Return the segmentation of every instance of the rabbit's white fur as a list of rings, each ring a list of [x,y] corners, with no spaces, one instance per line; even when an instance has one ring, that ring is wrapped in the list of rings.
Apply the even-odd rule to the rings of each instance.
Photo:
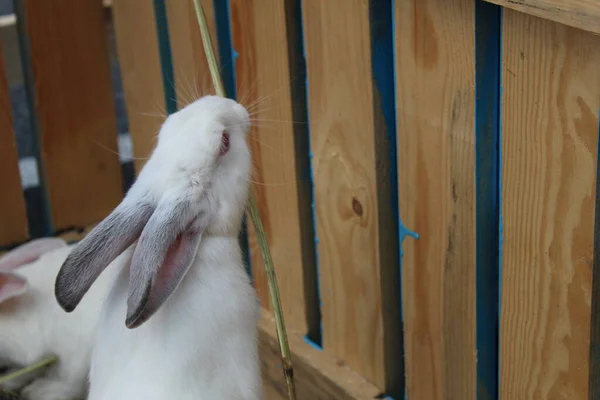
[[[60,268],[73,246],[64,245],[46,253],[36,260],[20,266],[14,271],[16,275],[26,279],[28,286],[25,292],[5,302],[0,305],[0,365],[21,367],[30,365],[53,353],[59,357],[59,362],[45,370],[42,375],[8,382],[3,388],[11,390],[22,390],[23,398],[29,400],[78,400],[84,398],[87,392],[89,371],[94,337],[102,306],[116,271],[109,271],[97,280],[95,286],[90,290],[77,311],[72,314],[65,314],[54,299],[54,280]]]
[[[242,399],[261,399],[256,330],[258,311],[256,299],[241,264],[241,257],[237,249],[237,238],[205,238],[202,242],[194,264],[177,290],[158,312],[142,326],[132,330],[125,327],[128,269],[124,268],[133,253],[129,250],[115,262],[123,269],[111,293],[101,324],[98,341],[94,350],[91,373],[91,391],[89,400],[130,399],[164,400],[169,399],[193,400]]]
[[[186,210],[199,216],[175,224],[192,227],[192,231],[203,232],[187,271],[163,303],[159,276],[155,275],[148,288],[150,300],[142,313],[135,313],[137,301],[142,298],[142,305],[148,296],[137,297],[135,293],[144,281],[144,273],[135,272],[148,267],[143,263],[136,264],[136,257],[142,257],[156,246],[150,234],[144,239],[145,231],[151,229],[149,221],[139,239],[114,259],[107,269],[119,271],[103,311],[92,359],[89,400],[109,400],[132,399],[157,400],[175,399],[182,400],[257,400],[263,398],[257,342],[258,300],[244,267],[238,239],[248,193],[251,162],[246,136],[249,126],[249,115],[243,107],[233,100],[207,95],[168,117],[160,130],[156,148],[120,207],[123,213],[136,213],[136,204],[159,204],[152,209],[160,210],[161,204],[188,201]],[[67,262],[57,280],[57,298],[66,310],[73,309],[93,278],[79,278],[74,271],[84,271],[85,265],[97,266],[101,264],[94,252],[102,252],[100,238],[105,238],[103,229],[121,234],[122,225],[107,223],[107,227],[90,233],[91,238],[80,242],[83,250]],[[218,154],[224,144],[223,131],[229,133],[228,150],[225,154]],[[153,309],[151,304],[157,297],[159,305]],[[158,229],[152,235],[163,235],[164,230]],[[125,220],[137,221],[135,216]],[[171,282],[163,287],[174,287]]]

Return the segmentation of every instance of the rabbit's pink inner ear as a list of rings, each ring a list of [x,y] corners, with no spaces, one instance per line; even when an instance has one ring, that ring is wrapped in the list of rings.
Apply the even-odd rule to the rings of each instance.
[[[9,273],[0,272],[0,304],[7,300],[21,295],[27,291],[28,285],[27,280],[19,276]]]
[[[202,236],[202,231],[192,230],[186,230],[175,239],[168,248],[164,260],[157,270],[151,283],[146,297],[137,308],[137,312],[127,317],[126,325],[130,328],[134,328],[139,326],[149,319],[165,302],[176,290],[189,270],[195,258]]]
[[[0,271],[9,271],[20,267],[31,262],[35,261],[45,253],[67,245],[65,241],[59,238],[43,238],[30,241],[12,250],[0,258]]]

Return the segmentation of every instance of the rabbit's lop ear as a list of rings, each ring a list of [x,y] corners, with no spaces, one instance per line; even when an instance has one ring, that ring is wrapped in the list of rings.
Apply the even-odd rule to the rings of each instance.
[[[55,296],[60,306],[67,312],[73,311],[94,282],[109,264],[132,244],[134,243],[152,214],[154,207],[151,203],[141,200],[133,200],[126,197],[120,205],[105,219],[101,222],[75,246],[64,262],[57,276],[55,284]]]
[[[146,321],[158,310],[177,288],[193,262],[200,243],[202,235],[208,224],[208,215],[207,208],[203,204],[192,203],[185,199],[180,198],[175,200],[164,200],[158,206],[140,236],[131,263],[129,285],[128,305],[126,323],[127,328],[135,328],[141,325]]]
[[[6,272],[0,272],[0,304],[7,300],[21,295],[27,291],[28,287],[28,283],[26,279],[18,275]]]
[[[0,258],[0,271],[6,272],[20,267],[31,262],[35,261],[45,253],[67,245],[65,241],[59,238],[42,238],[32,240],[12,250]]]

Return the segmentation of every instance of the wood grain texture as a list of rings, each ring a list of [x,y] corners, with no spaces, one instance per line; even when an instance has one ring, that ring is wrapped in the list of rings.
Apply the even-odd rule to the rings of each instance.
[[[28,236],[28,228],[26,211],[18,164],[18,156],[14,134],[10,97],[5,71],[2,46],[0,42],[0,193],[0,246],[6,246],[26,240]]]
[[[292,353],[292,360],[298,400],[371,400],[383,398],[381,390],[370,383],[363,377],[350,369],[344,363],[322,351],[316,349],[307,344],[299,334],[291,332],[288,339]],[[274,318],[267,310],[261,308],[261,315],[259,323],[259,350],[263,380],[265,386],[266,400],[288,400],[286,385],[282,369]]]
[[[165,103],[158,46],[156,22],[152,0],[119,0],[114,2],[112,6],[118,56],[119,60],[130,133],[133,145],[133,152],[136,171],[139,172],[155,146],[155,140],[165,117]]]
[[[476,392],[475,290],[474,123],[474,2],[470,0],[407,0],[395,2],[398,141],[399,210],[404,224],[419,234],[418,241],[408,237],[403,244],[402,270],[407,390],[408,398],[435,400],[449,399],[474,400]]]
[[[316,209],[320,282],[322,309],[323,346],[325,351],[341,359],[380,388],[385,387],[384,332],[384,298],[381,282],[382,271],[386,268],[398,268],[397,263],[390,262],[391,256],[380,248],[391,214],[380,213],[378,201],[380,186],[378,180],[382,157],[388,157],[387,151],[381,153],[379,143],[385,135],[382,118],[375,113],[371,60],[369,13],[368,3],[362,0],[337,0],[325,1],[306,0],[302,2],[309,87],[308,91],[313,174]]]
[[[29,39],[35,95],[35,110],[39,123],[42,159],[52,211],[53,228],[58,230],[74,226],[82,226],[100,220],[118,204],[122,197],[121,173],[117,147],[116,116],[110,76],[108,51],[102,3],[98,1],[73,2],[25,0],[25,24]]]
[[[504,400],[515,399],[559,399],[582,400],[588,398],[588,376],[590,333],[591,282],[593,249],[595,181],[598,138],[598,113],[600,103],[600,37],[555,23],[506,9],[503,21],[503,78],[502,121],[503,247],[500,340],[500,398]]]
[[[492,3],[545,19],[558,22],[570,26],[595,33],[600,35],[600,1],[596,0],[484,0]]]
[[[173,67],[178,105],[180,109],[203,95],[215,94],[205,54],[201,36],[195,12],[193,0],[167,1],[166,3]],[[213,46],[217,44],[213,0],[201,0],[211,35]]]
[[[262,218],[276,270],[286,324],[291,329],[305,334],[308,329],[306,309],[305,288],[304,268],[313,268],[311,256],[305,253],[302,241],[315,241],[312,232],[307,237],[306,231],[312,220],[301,218],[301,208],[307,209],[310,216],[310,197],[304,196],[310,183],[307,173],[298,173],[297,169],[303,165],[299,158],[303,157],[308,161],[307,153],[308,139],[305,131],[297,133],[298,129],[306,128],[305,121],[294,121],[291,87],[290,81],[298,77],[292,77],[288,55],[288,39],[286,25],[286,2],[271,3],[258,0],[231,0],[231,12],[234,47],[240,55],[236,61],[237,87],[239,101],[248,106],[253,113],[254,124],[248,138],[253,156],[253,190]],[[249,223],[248,228],[253,278],[263,308],[271,310],[267,279],[253,226]],[[297,138],[303,142],[296,148]]]

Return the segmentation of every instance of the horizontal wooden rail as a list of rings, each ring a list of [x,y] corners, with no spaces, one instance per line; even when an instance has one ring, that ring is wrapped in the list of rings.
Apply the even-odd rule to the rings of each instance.
[[[522,12],[528,14],[574,27],[600,35],[600,1],[596,0],[484,0],[486,1]]]
[[[361,376],[330,355],[311,346],[299,335],[293,332],[288,332],[294,368],[294,376],[296,383],[298,399],[325,400],[363,400],[383,398],[381,391]],[[261,315],[259,323],[259,341],[261,366],[265,388],[266,400],[283,400],[287,399],[284,376],[282,370],[274,318],[270,312],[261,307]]]

